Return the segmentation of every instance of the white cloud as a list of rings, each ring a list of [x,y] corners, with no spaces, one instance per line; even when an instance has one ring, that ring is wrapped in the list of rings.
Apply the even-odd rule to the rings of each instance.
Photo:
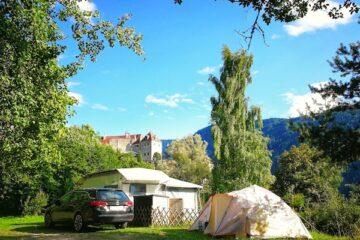
[[[69,87],[76,86],[80,85],[80,82],[68,82],[65,84]]]
[[[252,76],[258,75],[256,74],[259,74],[259,71],[257,70],[253,71],[251,73]]]
[[[195,84],[202,86],[205,85],[205,82],[201,81],[199,81]]]
[[[311,11],[303,18],[298,20],[293,23],[284,25],[285,30],[289,35],[294,36],[298,36],[304,33],[309,32],[313,32],[319,29],[325,29],[329,28],[334,29],[339,25],[343,25],[347,24],[351,22],[351,14],[346,10],[343,11],[343,18],[335,19],[330,18],[326,11],[319,10],[315,12]],[[329,4],[328,10],[339,5],[332,1],[327,1]]]
[[[69,92],[68,95],[71,97],[76,99],[77,101],[77,105],[80,106],[84,104],[85,102],[83,96],[81,94],[73,92]]]
[[[281,36],[277,34],[273,34],[271,37],[272,40],[280,39],[281,37]]]
[[[151,111],[147,114],[150,116],[154,116],[155,115],[154,112]]]
[[[180,93],[176,93],[172,95],[168,95],[164,98],[158,98],[152,95],[150,95],[146,96],[145,101],[147,103],[151,103],[163,106],[172,107],[177,107],[179,103],[183,103],[181,102],[188,103],[193,103],[193,100],[189,98],[186,98],[186,95],[178,94]]]
[[[80,0],[82,1],[78,1],[77,4],[80,9],[80,10],[85,11],[92,11],[92,12],[96,10],[96,6],[93,2],[92,0]]]
[[[197,71],[197,73],[203,75],[207,75],[215,73],[215,72],[217,68],[216,66],[207,66]]]
[[[65,58],[67,57],[63,54],[61,54],[57,56],[57,61],[59,62]]]
[[[104,111],[109,111],[110,109],[106,106],[102,104],[94,104],[90,107],[93,109]]]
[[[123,112],[127,111],[127,109],[122,107],[118,107],[117,110]]]
[[[296,95],[295,93],[291,92],[287,92],[281,95],[285,97],[285,99],[290,106],[288,113],[289,117],[297,117],[301,115],[302,114],[309,114],[309,110],[313,112],[319,112],[327,108],[332,107],[337,105],[337,101],[331,98],[323,99],[320,94],[315,93],[310,93],[310,92],[303,95]],[[322,82],[318,83],[310,84],[313,86],[318,87],[322,85],[327,82]]]

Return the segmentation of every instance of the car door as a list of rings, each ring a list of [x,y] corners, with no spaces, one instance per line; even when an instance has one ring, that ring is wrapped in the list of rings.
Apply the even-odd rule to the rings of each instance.
[[[65,221],[70,222],[73,220],[74,215],[77,210],[79,210],[79,205],[81,204],[82,200],[82,193],[78,191],[73,191],[75,192],[72,192],[71,196],[67,204],[64,204],[63,209],[63,217]]]
[[[60,198],[56,203],[52,210],[52,217],[53,221],[58,222],[62,222],[66,221],[65,213],[66,209],[67,209],[72,197],[72,192],[69,192]]]

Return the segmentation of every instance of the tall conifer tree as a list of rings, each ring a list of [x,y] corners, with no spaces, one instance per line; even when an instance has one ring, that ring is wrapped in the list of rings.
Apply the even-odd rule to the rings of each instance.
[[[248,108],[248,99],[245,95],[246,86],[251,83],[251,78],[250,69],[253,62],[253,57],[244,51],[240,51],[232,53],[226,45],[223,50],[223,65],[219,79],[214,76],[210,76],[209,80],[213,83],[219,95],[211,98],[212,108],[211,117],[213,126],[212,130],[214,142],[215,154],[218,160],[213,171],[214,183],[214,191],[230,191],[246,187],[252,184],[267,187],[274,181],[270,171],[271,165],[270,153],[267,148],[267,140],[258,129],[262,128],[261,110],[257,107]]]

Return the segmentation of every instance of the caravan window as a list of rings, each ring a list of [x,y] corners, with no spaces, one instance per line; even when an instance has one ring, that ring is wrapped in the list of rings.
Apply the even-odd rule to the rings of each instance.
[[[130,184],[130,194],[134,196],[137,195],[146,195],[146,184],[132,184],[134,183]]]

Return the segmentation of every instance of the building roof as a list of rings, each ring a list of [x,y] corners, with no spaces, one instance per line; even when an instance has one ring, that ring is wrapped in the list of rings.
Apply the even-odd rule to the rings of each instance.
[[[166,185],[166,187],[184,188],[195,188],[202,189],[202,186],[188,182],[187,182],[180,180],[172,178],[169,178],[169,180],[162,184]]]
[[[202,189],[202,186],[195,184],[187,182],[172,178],[165,174],[164,172],[157,170],[141,168],[123,168],[121,169],[117,169],[117,170],[124,178],[126,182],[131,183],[145,183],[162,184],[166,186],[166,187],[185,188],[191,188]]]
[[[109,144],[111,140],[124,139],[134,140],[137,141],[141,139],[142,139],[142,135],[140,134],[124,134],[126,135],[116,136],[104,136],[101,138],[101,142],[105,144]]]
[[[84,183],[85,179],[90,178],[96,176],[101,176],[113,173],[119,173],[124,179],[126,183],[133,183],[156,184],[161,184],[167,187],[178,188],[202,189],[203,187],[199,185],[184,181],[183,181],[169,177],[168,175],[161,171],[157,170],[141,168],[119,168],[121,169],[116,169],[93,173],[87,175],[80,179],[78,183]]]
[[[144,183],[142,182],[150,183],[154,183],[156,184],[164,182],[168,180],[169,178],[166,174],[161,171],[157,170],[141,168],[122,168],[116,170],[122,175],[125,180],[125,181],[135,183],[135,182]]]
[[[149,132],[149,133],[145,135],[143,139],[140,141],[159,141],[159,140],[155,134],[151,132]]]
[[[128,134],[117,136],[104,136],[101,138],[101,142],[104,144],[109,144],[111,140],[125,139],[132,140],[133,140],[132,144],[141,143],[139,142],[146,141],[160,141],[160,140],[154,133],[150,132],[144,136],[141,134]]]

